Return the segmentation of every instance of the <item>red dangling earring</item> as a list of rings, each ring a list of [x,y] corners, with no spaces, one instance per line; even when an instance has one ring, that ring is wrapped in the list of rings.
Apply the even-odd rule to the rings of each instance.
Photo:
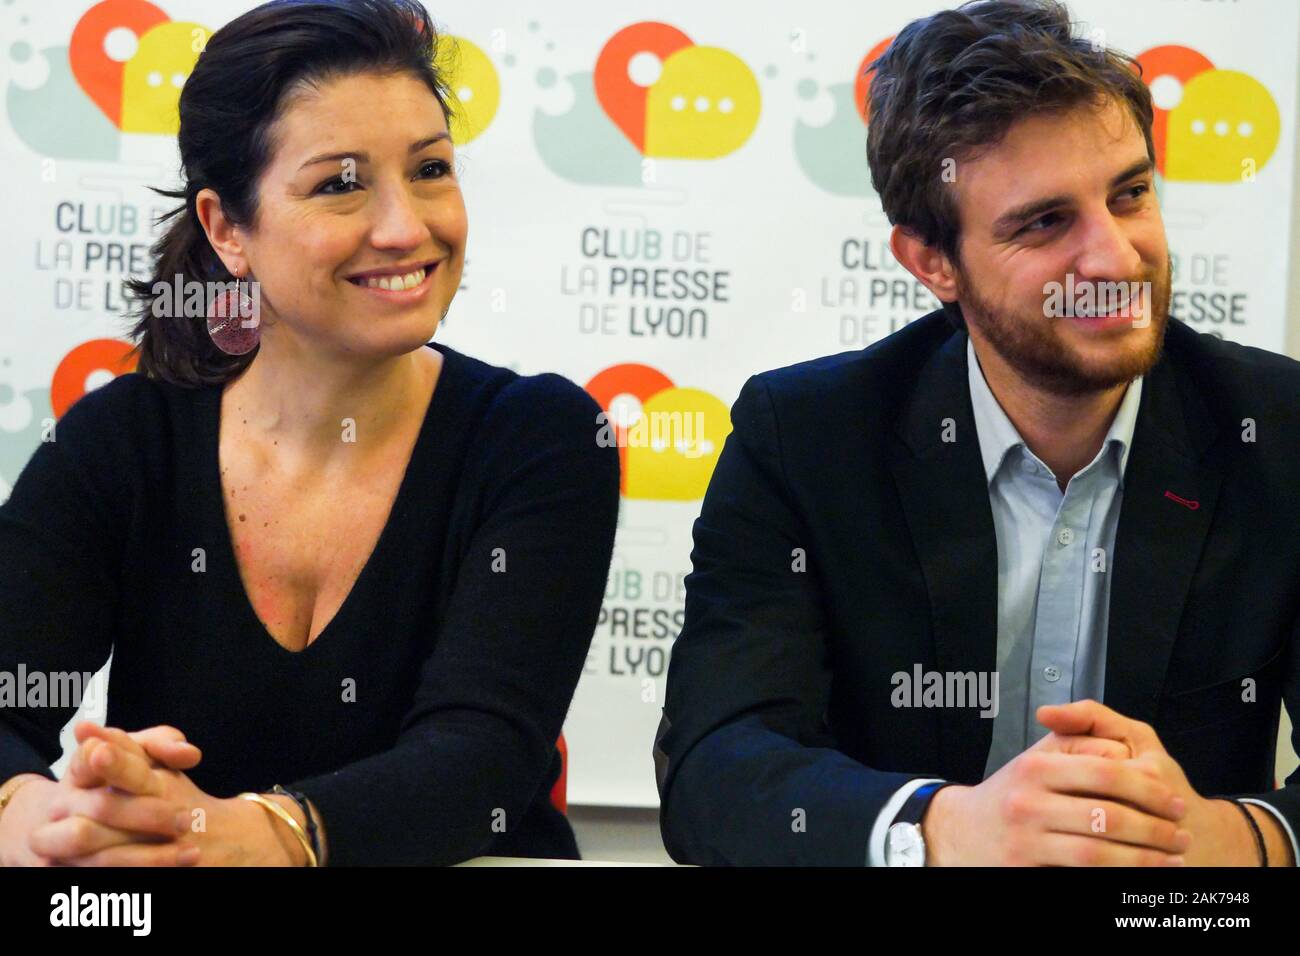
[[[243,292],[238,274],[235,273],[236,286],[235,290],[226,290],[217,295],[209,306],[207,317],[207,331],[215,346],[224,353],[237,356],[247,354],[260,343],[260,306],[257,298]]]

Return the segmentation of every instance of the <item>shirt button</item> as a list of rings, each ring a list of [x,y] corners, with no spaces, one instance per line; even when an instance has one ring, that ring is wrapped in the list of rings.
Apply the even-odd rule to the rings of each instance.
[[[1052,665],[1044,667],[1043,674],[1046,680],[1050,682],[1054,682],[1058,681],[1061,675],[1058,667]]]
[[[1058,542],[1062,545],[1068,545],[1072,543],[1074,539],[1074,533],[1071,528],[1066,527],[1061,529],[1057,535]]]

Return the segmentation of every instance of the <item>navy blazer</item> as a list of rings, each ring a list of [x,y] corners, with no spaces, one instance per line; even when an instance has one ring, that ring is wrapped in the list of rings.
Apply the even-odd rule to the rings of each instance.
[[[892,707],[892,675],[899,671],[990,672],[996,670],[997,556],[995,532],[968,389],[965,334],[936,310],[868,348],[764,373],[748,380],[732,409],[733,424],[696,522],[683,629],[673,649],[663,714],[654,748],[663,840],[674,860],[703,864],[864,864],[872,825],[889,796],[908,779],[930,775],[969,785],[981,782],[994,724],[973,708]],[[1219,339],[1170,319],[1161,358],[1144,381],[1113,556],[1104,704],[1150,724],[1201,795],[1255,795],[1277,808],[1300,835],[1300,771],[1277,791],[1273,776],[1280,701],[1300,717],[1300,362]]]

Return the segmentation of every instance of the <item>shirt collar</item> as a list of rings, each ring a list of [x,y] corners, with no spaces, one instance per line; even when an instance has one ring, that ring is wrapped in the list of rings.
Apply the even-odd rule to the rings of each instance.
[[[968,337],[967,352],[969,389],[987,481],[991,484],[1007,454],[1018,446],[1024,446],[1024,441],[992,393],[985,379],[972,343]],[[1113,445],[1118,445],[1118,473],[1121,487],[1136,423],[1143,381],[1140,376],[1132,381],[1126,391],[1099,453],[1103,454]]]

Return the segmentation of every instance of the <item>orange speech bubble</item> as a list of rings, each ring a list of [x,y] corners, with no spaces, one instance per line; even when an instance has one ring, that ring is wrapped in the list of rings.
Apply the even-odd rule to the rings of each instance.
[[[117,29],[126,29],[138,39],[153,27],[171,20],[163,10],[145,0],[105,0],[89,9],[79,20],[73,30],[68,47],[69,64],[74,77],[81,88],[117,128],[121,128],[124,77],[127,61],[110,58],[105,43],[110,34]]]
[[[633,59],[642,54],[649,54],[661,62],[679,50],[693,45],[693,41],[683,32],[665,23],[646,21],[626,27],[610,38],[600,52],[595,66],[593,80],[597,99],[608,116],[641,153],[645,152],[647,125],[647,109],[650,85],[636,83],[628,71]]]

